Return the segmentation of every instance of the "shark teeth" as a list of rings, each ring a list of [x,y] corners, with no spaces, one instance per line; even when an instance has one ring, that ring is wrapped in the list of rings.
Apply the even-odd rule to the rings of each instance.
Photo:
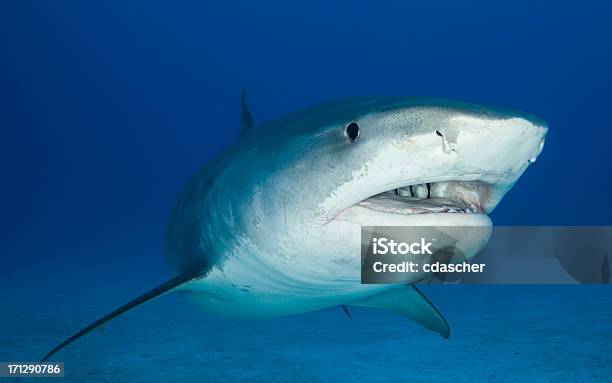
[[[482,213],[480,199],[486,196],[487,185],[481,182],[444,181],[446,182],[427,183],[412,185],[399,188],[376,195],[359,202],[358,205],[375,210],[391,213],[402,214],[452,213]]]
[[[414,197],[419,198],[427,198],[429,193],[428,188],[426,184],[420,184],[412,186],[412,189],[414,193]]]
[[[395,189],[397,193],[396,194],[400,196],[407,197],[413,197],[413,193],[412,192],[411,187],[405,187],[401,188]]]

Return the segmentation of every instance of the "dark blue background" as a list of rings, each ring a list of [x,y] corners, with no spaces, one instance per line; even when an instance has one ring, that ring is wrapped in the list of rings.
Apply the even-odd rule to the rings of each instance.
[[[164,222],[176,192],[201,163],[233,140],[238,130],[240,89],[245,86],[250,90],[251,109],[260,122],[320,101],[355,95],[432,95],[515,108],[536,114],[549,122],[550,128],[546,149],[493,214],[495,224],[597,225],[612,224],[610,147],[612,68],[611,5],[600,2],[515,1],[509,2],[333,2],[139,2],[100,4],[89,2],[21,2],[1,5],[0,116],[2,277],[15,285],[27,283],[27,277],[10,269],[25,264],[50,286],[56,284],[59,269],[88,270],[88,278],[106,278],[100,270],[115,269],[118,283],[137,272],[158,282],[165,273],[161,252]]]

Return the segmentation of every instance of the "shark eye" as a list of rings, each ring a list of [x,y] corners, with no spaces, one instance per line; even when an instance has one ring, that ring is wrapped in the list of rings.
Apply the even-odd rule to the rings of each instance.
[[[360,135],[358,123],[352,122],[346,128],[345,132],[348,137],[353,143],[357,141],[358,140]]]

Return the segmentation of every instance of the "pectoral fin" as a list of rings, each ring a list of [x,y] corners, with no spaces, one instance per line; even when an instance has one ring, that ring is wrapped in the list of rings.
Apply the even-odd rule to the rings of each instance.
[[[439,333],[445,338],[450,337],[450,328],[447,322],[440,312],[431,302],[416,286],[410,285],[406,285],[349,304],[355,306],[385,309],[397,312],[409,318],[428,329]]]
[[[199,276],[202,274],[200,270],[183,273],[167,281],[143,294],[102,317],[79,331],[63,341],[49,352],[42,358],[41,362],[45,362],[50,357],[58,351],[95,329],[100,328],[108,322],[126,312],[169,292]]]

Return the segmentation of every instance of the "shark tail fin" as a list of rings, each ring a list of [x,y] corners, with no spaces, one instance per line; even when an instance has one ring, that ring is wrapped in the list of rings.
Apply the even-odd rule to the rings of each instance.
[[[445,338],[450,338],[450,328],[447,321],[440,312],[426,296],[414,285],[405,285],[400,287],[375,295],[359,301],[350,303],[350,305],[357,306],[391,310],[411,319],[427,329],[437,332]]]
[[[143,294],[123,305],[92,323],[87,326],[66,339],[46,354],[41,360],[41,363],[45,361],[57,352],[81,337],[105,324],[111,320],[132,309],[142,304],[150,301],[199,276],[203,273],[199,270],[198,271],[183,273],[167,281]]]

